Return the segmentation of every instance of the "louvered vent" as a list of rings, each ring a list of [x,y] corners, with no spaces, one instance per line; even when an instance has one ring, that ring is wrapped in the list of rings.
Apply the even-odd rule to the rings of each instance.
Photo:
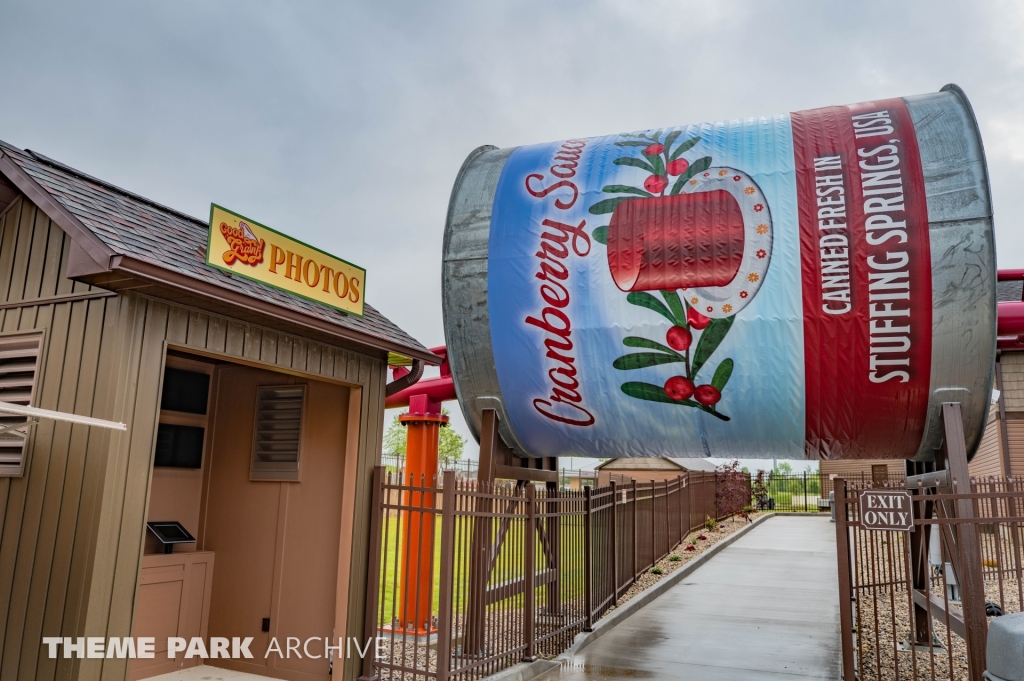
[[[25,406],[31,405],[35,389],[39,357],[42,341],[42,333],[29,335],[0,336],[0,401]],[[22,475],[27,434],[26,429],[0,432],[0,476],[17,476]],[[28,420],[24,417],[0,414],[0,431],[5,429],[23,424]]]
[[[300,447],[305,390],[305,386],[277,386],[258,388],[255,433],[251,475],[252,479],[298,480]]]

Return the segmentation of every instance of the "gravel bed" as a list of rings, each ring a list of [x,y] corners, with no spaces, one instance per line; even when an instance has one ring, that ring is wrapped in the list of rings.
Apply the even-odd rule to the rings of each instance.
[[[893,681],[897,679],[958,680],[969,678],[965,641],[955,633],[949,632],[941,620],[932,619],[934,635],[941,645],[930,650],[926,648],[911,650],[907,644],[911,634],[911,608],[905,583],[904,547],[901,540],[894,543],[890,556],[882,556],[890,549],[884,540],[875,540],[875,552],[863,551],[858,557],[858,580],[864,581],[872,576],[879,582],[886,581],[883,568],[892,565],[892,558],[897,556],[896,565],[895,586],[888,585],[860,587],[854,613],[856,632],[854,643],[861,681]],[[1000,582],[996,559],[988,558],[985,564],[985,601],[1000,605],[1003,613],[1021,612],[1020,586],[1013,570],[1007,571]],[[942,599],[946,584],[941,573],[934,572],[930,587],[932,593]],[[994,556],[993,537],[982,536],[986,556]],[[1004,539],[1001,554],[1005,558],[1015,554],[1008,539]]]

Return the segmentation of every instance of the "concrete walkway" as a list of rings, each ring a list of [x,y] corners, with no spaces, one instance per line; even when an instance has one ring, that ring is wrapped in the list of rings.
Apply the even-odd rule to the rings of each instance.
[[[150,677],[145,681],[276,681],[269,677],[223,669],[204,665],[184,669],[156,676]]]
[[[702,681],[840,679],[840,656],[835,528],[825,517],[778,516],[767,520],[697,569],[694,573],[544,677],[546,681],[609,681],[613,679],[690,679]]]

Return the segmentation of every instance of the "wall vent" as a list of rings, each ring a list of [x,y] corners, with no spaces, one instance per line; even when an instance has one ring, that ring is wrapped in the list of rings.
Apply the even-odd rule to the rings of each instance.
[[[301,435],[305,398],[305,386],[301,385],[258,387],[251,478],[255,480],[297,480],[299,472]]]
[[[0,401],[25,406],[31,406],[35,393],[42,342],[42,333],[0,336]],[[22,476],[29,428],[18,428],[27,422],[27,417],[0,414],[0,477]]]

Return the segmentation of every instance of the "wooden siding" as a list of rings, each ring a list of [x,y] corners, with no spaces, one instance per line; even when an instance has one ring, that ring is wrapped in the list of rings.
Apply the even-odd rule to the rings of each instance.
[[[0,681],[20,679],[125,679],[127,660],[48,659],[42,636],[130,636],[137,589],[163,363],[167,345],[212,356],[355,385],[360,402],[355,510],[348,601],[348,632],[362,631],[368,544],[369,482],[380,453],[386,366],[383,360],[129,292],[114,296],[65,278],[70,239],[26,198],[18,197],[0,217],[0,333],[45,329],[45,350],[35,406],[126,422],[130,428],[123,434],[52,422],[40,423],[30,442],[24,477],[0,479]],[[91,292],[100,297],[61,302],[52,297]],[[356,678],[359,660],[346,663],[344,679]]]
[[[1009,446],[1010,470],[1010,475],[1017,476],[1024,475],[1024,420],[1018,419],[1008,419],[1006,424],[1007,428],[1007,439]]]
[[[979,448],[969,464],[969,474],[975,478],[987,478],[991,476],[1004,476],[1000,438],[1000,427],[996,405],[991,405],[988,420]]]
[[[1024,412],[1024,352],[1002,352],[999,361],[1002,368],[1003,384],[1003,397],[1005,404],[1005,409],[1009,412]]]
[[[821,460],[819,471],[821,476],[826,479],[832,474],[847,478],[851,480],[855,479],[860,480],[862,474],[870,481],[872,474],[872,466],[886,464],[889,478],[902,478],[906,472],[905,461],[901,459],[850,459],[846,460]]]
[[[632,457],[613,459],[605,462],[596,467],[599,470],[605,471],[626,472],[631,471],[641,475],[646,471],[674,471],[677,475],[683,472],[683,467],[667,458],[661,457]]]

